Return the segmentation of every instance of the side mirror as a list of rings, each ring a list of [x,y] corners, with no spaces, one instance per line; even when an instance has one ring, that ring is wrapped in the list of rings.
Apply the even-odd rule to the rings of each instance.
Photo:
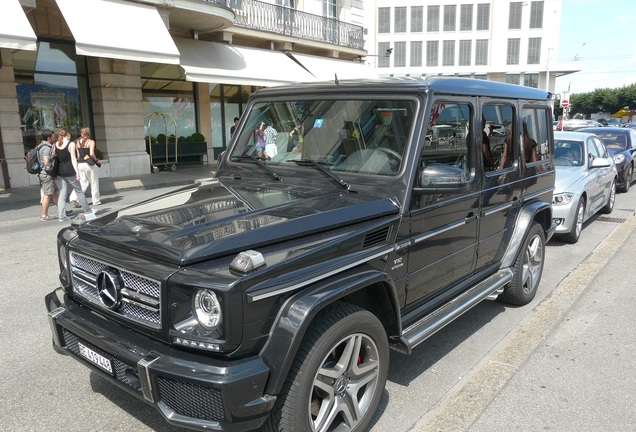
[[[605,158],[598,157],[593,159],[591,164],[591,168],[602,168],[609,167],[611,166],[611,162],[609,159]]]
[[[430,164],[421,170],[419,174],[419,182],[420,186],[413,189],[415,193],[422,194],[432,194],[455,193],[459,193],[468,191],[468,184],[464,169],[444,164]]]

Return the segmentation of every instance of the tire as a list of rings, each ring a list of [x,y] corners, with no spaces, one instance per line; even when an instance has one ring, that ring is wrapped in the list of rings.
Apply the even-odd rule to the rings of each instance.
[[[564,235],[564,240],[568,243],[573,244],[579,242],[580,236],[585,218],[585,207],[586,203],[584,198],[582,197],[578,203],[574,222],[570,232]]]
[[[610,190],[610,195],[609,195],[607,203],[601,208],[601,213],[605,214],[609,214],[612,213],[615,203],[616,189],[616,185],[614,181],[613,180]]]
[[[628,168],[627,167],[627,172],[625,176],[625,183],[622,189],[622,192],[628,192],[630,188],[632,180],[633,174],[633,165],[630,164]]]
[[[533,222],[516,259],[514,267],[515,274],[512,280],[505,288],[499,299],[505,302],[514,305],[525,305],[531,302],[535,297],[541,278],[544,264],[545,252],[545,234],[543,228],[537,222]]]
[[[356,306],[344,303],[335,303],[319,313],[305,335],[283,388],[269,417],[263,427],[264,431],[284,431],[288,432],[344,430],[354,432],[365,431],[375,412],[384,391],[388,369],[389,350],[386,332],[379,320],[371,313]]]

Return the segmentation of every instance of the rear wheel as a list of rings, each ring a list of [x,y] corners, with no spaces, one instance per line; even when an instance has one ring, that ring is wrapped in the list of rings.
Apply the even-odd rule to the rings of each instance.
[[[601,212],[604,214],[610,214],[613,210],[615,204],[616,188],[615,182],[612,182],[609,195],[608,200],[604,207],[601,208]]]
[[[585,211],[585,207],[586,203],[584,198],[582,196],[579,202],[575,215],[575,219],[573,223],[572,227],[569,233],[565,234],[565,241],[572,244],[577,243],[580,237],[584,221]]]
[[[317,316],[305,336],[281,393],[269,418],[264,426],[265,431],[325,431],[365,431],[379,403],[385,386],[389,362],[388,343],[386,333],[380,321],[371,313],[358,307],[344,303],[337,303],[328,307]]]
[[[500,297],[502,301],[515,305],[524,305],[530,303],[535,296],[541,279],[544,262],[545,250],[545,234],[541,225],[537,222],[533,222],[527,236],[515,262],[515,274],[511,282],[505,288]]]

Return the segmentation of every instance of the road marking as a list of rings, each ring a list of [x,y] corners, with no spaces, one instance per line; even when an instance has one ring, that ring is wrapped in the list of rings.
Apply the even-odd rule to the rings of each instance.
[[[536,306],[535,311],[527,317],[484,357],[467,376],[450,389],[446,396],[419,420],[411,430],[421,432],[466,431],[482,414],[494,399],[538,347],[562,320],[565,314],[624,243],[636,227],[636,217],[632,217],[620,225],[568,275],[561,281],[553,291]]]

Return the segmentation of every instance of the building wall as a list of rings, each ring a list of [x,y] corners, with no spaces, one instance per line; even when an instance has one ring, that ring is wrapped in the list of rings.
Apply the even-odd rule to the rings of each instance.
[[[1,169],[8,174],[9,186],[5,181],[5,175],[0,176],[0,185],[4,188],[9,187],[20,187],[39,184],[37,176],[29,174],[25,169],[24,154],[24,149],[20,127],[20,121],[11,51],[7,49],[0,49],[0,84],[0,128],[6,161],[1,165]]]
[[[89,84],[92,101],[93,120],[94,126],[93,136],[97,146],[105,155],[109,162],[111,177],[131,176],[150,173],[150,160],[146,150],[144,138],[144,117],[142,103],[142,88],[139,62],[101,58],[88,58],[88,64]]]

